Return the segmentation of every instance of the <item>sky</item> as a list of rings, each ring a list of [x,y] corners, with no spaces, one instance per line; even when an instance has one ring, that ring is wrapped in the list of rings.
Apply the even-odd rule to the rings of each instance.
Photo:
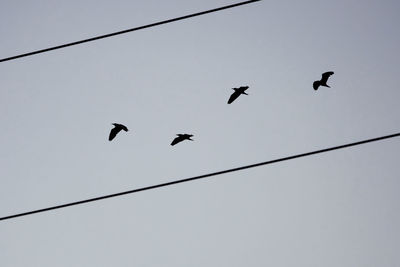
[[[0,63],[0,217],[254,163],[399,132],[399,87],[400,36],[398,32],[400,5],[398,1],[359,1],[353,0],[319,1],[272,0],[259,2],[190,19],[33,56]],[[0,264],[5,267],[34,266],[200,266],[349,267],[400,266],[400,237],[399,156],[400,140],[396,138],[383,141],[139,193],[0,222]],[[235,3],[231,0],[63,1],[42,1],[2,0],[0,4],[0,58],[6,57]],[[326,71],[336,72],[328,81],[331,87],[314,91],[311,84]],[[226,103],[235,86],[249,86],[248,96],[243,95],[230,105]],[[123,123],[130,132],[121,132],[111,143],[107,140],[113,123]],[[186,141],[172,147],[170,143],[177,133],[193,133],[195,142]]]

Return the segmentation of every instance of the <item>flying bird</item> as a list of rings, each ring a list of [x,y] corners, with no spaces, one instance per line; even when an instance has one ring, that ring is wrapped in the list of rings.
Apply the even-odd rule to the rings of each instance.
[[[190,138],[194,135],[188,134],[177,134],[177,137],[172,141],[171,146],[173,146],[178,143],[183,141],[186,140],[195,141]]]
[[[113,130],[112,128],[109,135],[109,141],[112,141],[118,133],[122,130],[126,131],[127,133],[128,129],[126,126],[125,126],[121,124],[116,123],[112,123],[113,126],[114,124],[114,126]]]
[[[327,82],[330,76],[334,74],[334,72],[332,71],[328,72],[326,72],[322,74],[322,76],[321,80],[317,81],[314,81],[313,86],[314,90],[318,90],[319,86],[324,86],[330,88],[329,84],[328,86],[327,83]]]
[[[232,93],[232,94],[229,99],[227,103],[230,104],[235,100],[242,94],[248,95],[245,91],[250,87],[248,86],[242,86],[238,88],[231,88],[236,92]]]

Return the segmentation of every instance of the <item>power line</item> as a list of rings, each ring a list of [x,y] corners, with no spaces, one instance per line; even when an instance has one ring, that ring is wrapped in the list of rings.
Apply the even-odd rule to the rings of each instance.
[[[7,216],[0,218],[0,221],[29,215],[68,207],[101,200],[139,192],[177,184],[196,180],[238,171],[242,170],[261,166],[280,162],[313,155],[317,154],[350,147],[368,143],[373,142],[379,141],[400,136],[400,133],[396,133],[394,134],[388,135],[342,145],[323,149],[290,156],[267,161],[249,165],[239,167],[216,172],[210,173],[188,178],[182,179],[160,184],[144,187],[127,191],[112,194],[69,203],[36,210],[26,212]]]
[[[260,1],[263,0],[249,0],[251,1],[246,1],[217,8],[204,11],[183,16],[175,18],[157,22],[146,25],[124,30],[116,32],[98,36],[82,40],[64,44],[35,51],[1,59],[0,58],[0,62],[8,61],[37,54],[42,53],[48,52],[54,50],[76,45],[101,39],[106,38],[139,30],[157,26],[177,21],[186,19],[211,13],[240,6]]]

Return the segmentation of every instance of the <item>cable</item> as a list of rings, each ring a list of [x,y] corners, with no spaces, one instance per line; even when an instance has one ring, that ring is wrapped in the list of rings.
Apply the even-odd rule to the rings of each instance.
[[[365,140],[338,146],[323,149],[290,156],[267,161],[249,165],[239,167],[216,172],[205,174],[197,176],[169,182],[136,189],[102,196],[79,201],[64,204],[41,209],[26,212],[7,216],[0,218],[0,221],[29,215],[67,207],[101,200],[105,199],[139,192],[149,190],[181,183],[192,181],[209,177],[242,170],[261,166],[294,159],[331,151],[359,145],[383,140],[400,136],[400,132],[395,134],[393,134]]]
[[[71,46],[93,41],[114,36],[126,33],[143,29],[157,26],[181,20],[187,19],[193,17],[215,12],[244,5],[260,1],[263,0],[249,0],[251,1],[246,1],[217,8],[200,12],[187,15],[175,18],[157,22],[150,24],[129,29],[107,34],[86,39],[65,44],[43,49],[6,58],[0,59],[0,62],[8,61],[37,54],[46,52]]]

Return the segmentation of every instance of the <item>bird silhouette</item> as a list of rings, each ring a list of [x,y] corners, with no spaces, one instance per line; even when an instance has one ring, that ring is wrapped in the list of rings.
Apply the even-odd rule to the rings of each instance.
[[[195,141],[190,138],[194,135],[188,134],[177,134],[177,137],[172,141],[171,146],[173,146],[178,143],[183,141],[186,140]]]
[[[245,91],[250,87],[248,86],[242,86],[238,88],[231,88],[236,92],[232,93],[232,94],[229,99],[227,103],[228,104],[230,104],[235,100],[242,94],[248,95]]]
[[[109,135],[109,141],[112,141],[118,133],[122,130],[126,131],[127,133],[128,129],[126,126],[125,126],[121,124],[116,123],[112,123],[113,126],[114,124],[114,126],[113,130],[112,128]]]
[[[326,72],[322,74],[322,76],[321,80],[317,81],[314,81],[313,86],[314,90],[318,90],[319,86],[324,86],[330,88],[329,84],[328,86],[327,83],[327,82],[330,76],[334,74],[334,72],[332,71],[328,72]]]

